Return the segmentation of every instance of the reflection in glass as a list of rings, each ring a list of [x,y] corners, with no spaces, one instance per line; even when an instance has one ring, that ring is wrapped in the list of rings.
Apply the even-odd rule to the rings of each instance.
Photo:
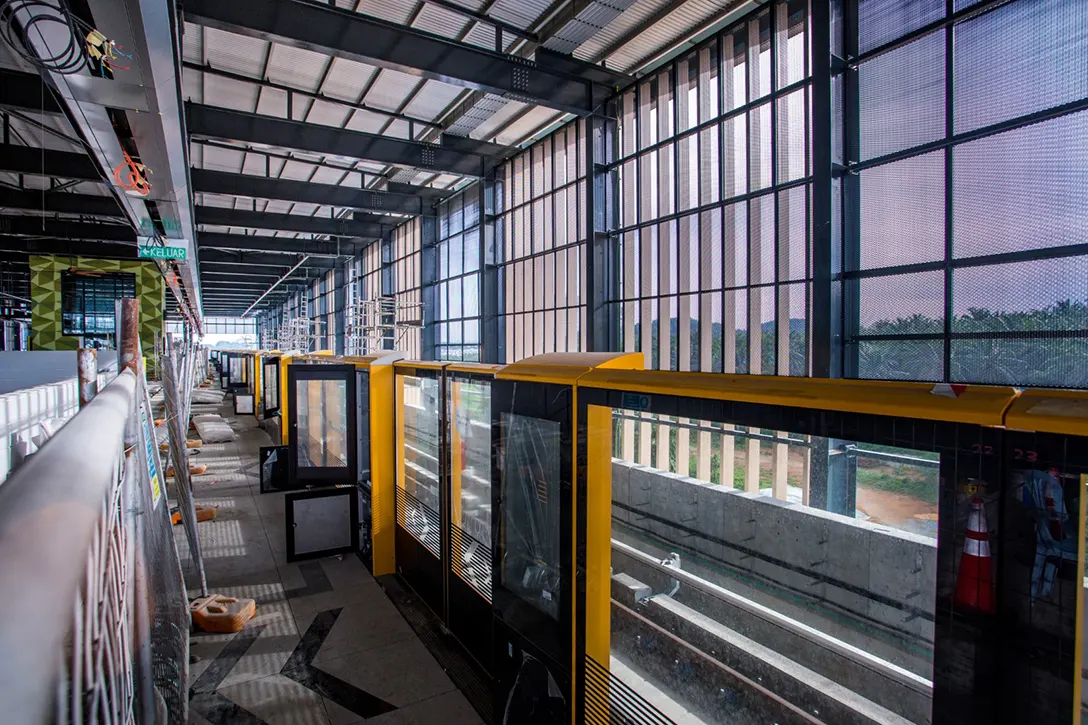
[[[244,370],[245,360],[239,356],[233,356],[229,358],[229,380],[231,384],[241,384],[244,380]]]
[[[671,706],[710,722],[780,722],[788,716],[782,705],[829,710],[836,698],[817,694],[813,702],[796,700],[798,676],[828,678],[864,708],[878,707],[907,722],[930,722],[936,609],[938,501],[941,460],[936,452],[803,435],[792,432],[615,410],[611,427],[589,432],[612,439],[610,564],[613,577],[625,574],[624,587],[612,586],[610,674],[649,699],[650,691],[664,695],[654,702],[669,716]],[[768,698],[738,694],[720,698],[714,672],[723,663],[777,696]],[[647,632],[670,629],[678,621],[685,622],[676,635],[681,641],[666,652],[645,645]],[[730,657],[737,633],[753,640],[744,651],[766,650],[752,659]],[[812,633],[805,638],[784,634],[773,622],[784,616]],[[707,666],[708,641],[720,662]],[[764,657],[775,661],[774,673],[759,664]],[[600,490],[601,481],[587,480],[587,490]]]
[[[298,452],[299,466],[311,468],[343,468],[347,466],[347,406],[346,380],[301,380],[296,383],[297,401]]]
[[[265,410],[274,410],[279,408],[278,363],[268,363],[263,366],[264,369],[262,377],[264,406]]]
[[[560,537],[560,426],[558,422],[504,413],[502,419],[505,448],[503,475],[503,552],[502,581],[505,588],[536,608],[558,620],[561,576]]]
[[[436,556],[440,556],[439,439],[439,409],[440,384],[437,379],[398,375],[398,394],[403,402],[403,415],[400,423],[402,434],[404,463],[403,470],[398,477],[398,487],[403,495],[398,497],[397,516],[399,525],[409,531]]]
[[[452,504],[452,565],[454,572],[490,601],[492,571],[491,560],[491,468],[490,384],[477,382],[453,381],[450,386],[448,405],[449,434],[452,486],[454,493]]]

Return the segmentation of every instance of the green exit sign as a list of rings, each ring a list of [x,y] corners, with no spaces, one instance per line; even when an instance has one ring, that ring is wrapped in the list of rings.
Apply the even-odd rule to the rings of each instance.
[[[157,246],[142,246],[138,247],[138,258],[161,259],[186,259],[186,249],[181,247]]]

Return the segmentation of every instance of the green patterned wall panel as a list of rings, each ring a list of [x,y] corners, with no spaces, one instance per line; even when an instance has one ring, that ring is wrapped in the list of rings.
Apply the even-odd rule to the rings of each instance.
[[[157,337],[162,335],[164,323],[164,282],[157,266],[152,262],[112,260],[77,257],[73,263],[71,257],[43,256],[30,256],[32,310],[31,331],[31,348],[39,350],[77,350],[79,338],[62,335],[61,302],[61,272],[74,266],[79,270],[134,273],[136,294],[140,302],[140,329],[141,345],[151,374],[156,374],[154,348]]]

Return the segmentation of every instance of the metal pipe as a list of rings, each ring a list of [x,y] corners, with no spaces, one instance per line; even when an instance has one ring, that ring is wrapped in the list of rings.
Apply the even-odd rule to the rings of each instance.
[[[0,579],[0,652],[0,694],[5,722],[22,723],[47,722],[53,709],[58,658],[69,631],[73,605],[86,574],[87,553],[101,519],[105,497],[115,480],[124,445],[124,430],[131,413],[137,388],[136,375],[124,370],[87,407],[68,422],[0,488],[0,561],[4,574]],[[32,603],[35,620],[49,626],[27,626],[27,603]]]
[[[310,256],[302,256],[299,261],[277,280],[263,293],[242,313],[241,317],[245,317],[268,295],[278,286],[290,277],[290,275],[308,260]]]
[[[93,348],[79,348],[77,355],[77,365],[79,381],[79,405],[81,409],[88,405],[98,392],[97,371],[97,350]]]

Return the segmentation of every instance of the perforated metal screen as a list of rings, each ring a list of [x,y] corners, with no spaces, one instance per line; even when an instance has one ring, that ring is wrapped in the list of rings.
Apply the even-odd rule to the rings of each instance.
[[[842,230],[846,307],[846,374],[872,378],[901,378],[1039,386],[1088,387],[1088,250],[1084,210],[1088,201],[1088,33],[1088,3],[1059,0],[1015,0],[1003,3],[955,2],[949,17],[943,0],[860,0],[844,14],[846,65],[835,83],[844,89],[840,122],[847,170],[843,175]]]

